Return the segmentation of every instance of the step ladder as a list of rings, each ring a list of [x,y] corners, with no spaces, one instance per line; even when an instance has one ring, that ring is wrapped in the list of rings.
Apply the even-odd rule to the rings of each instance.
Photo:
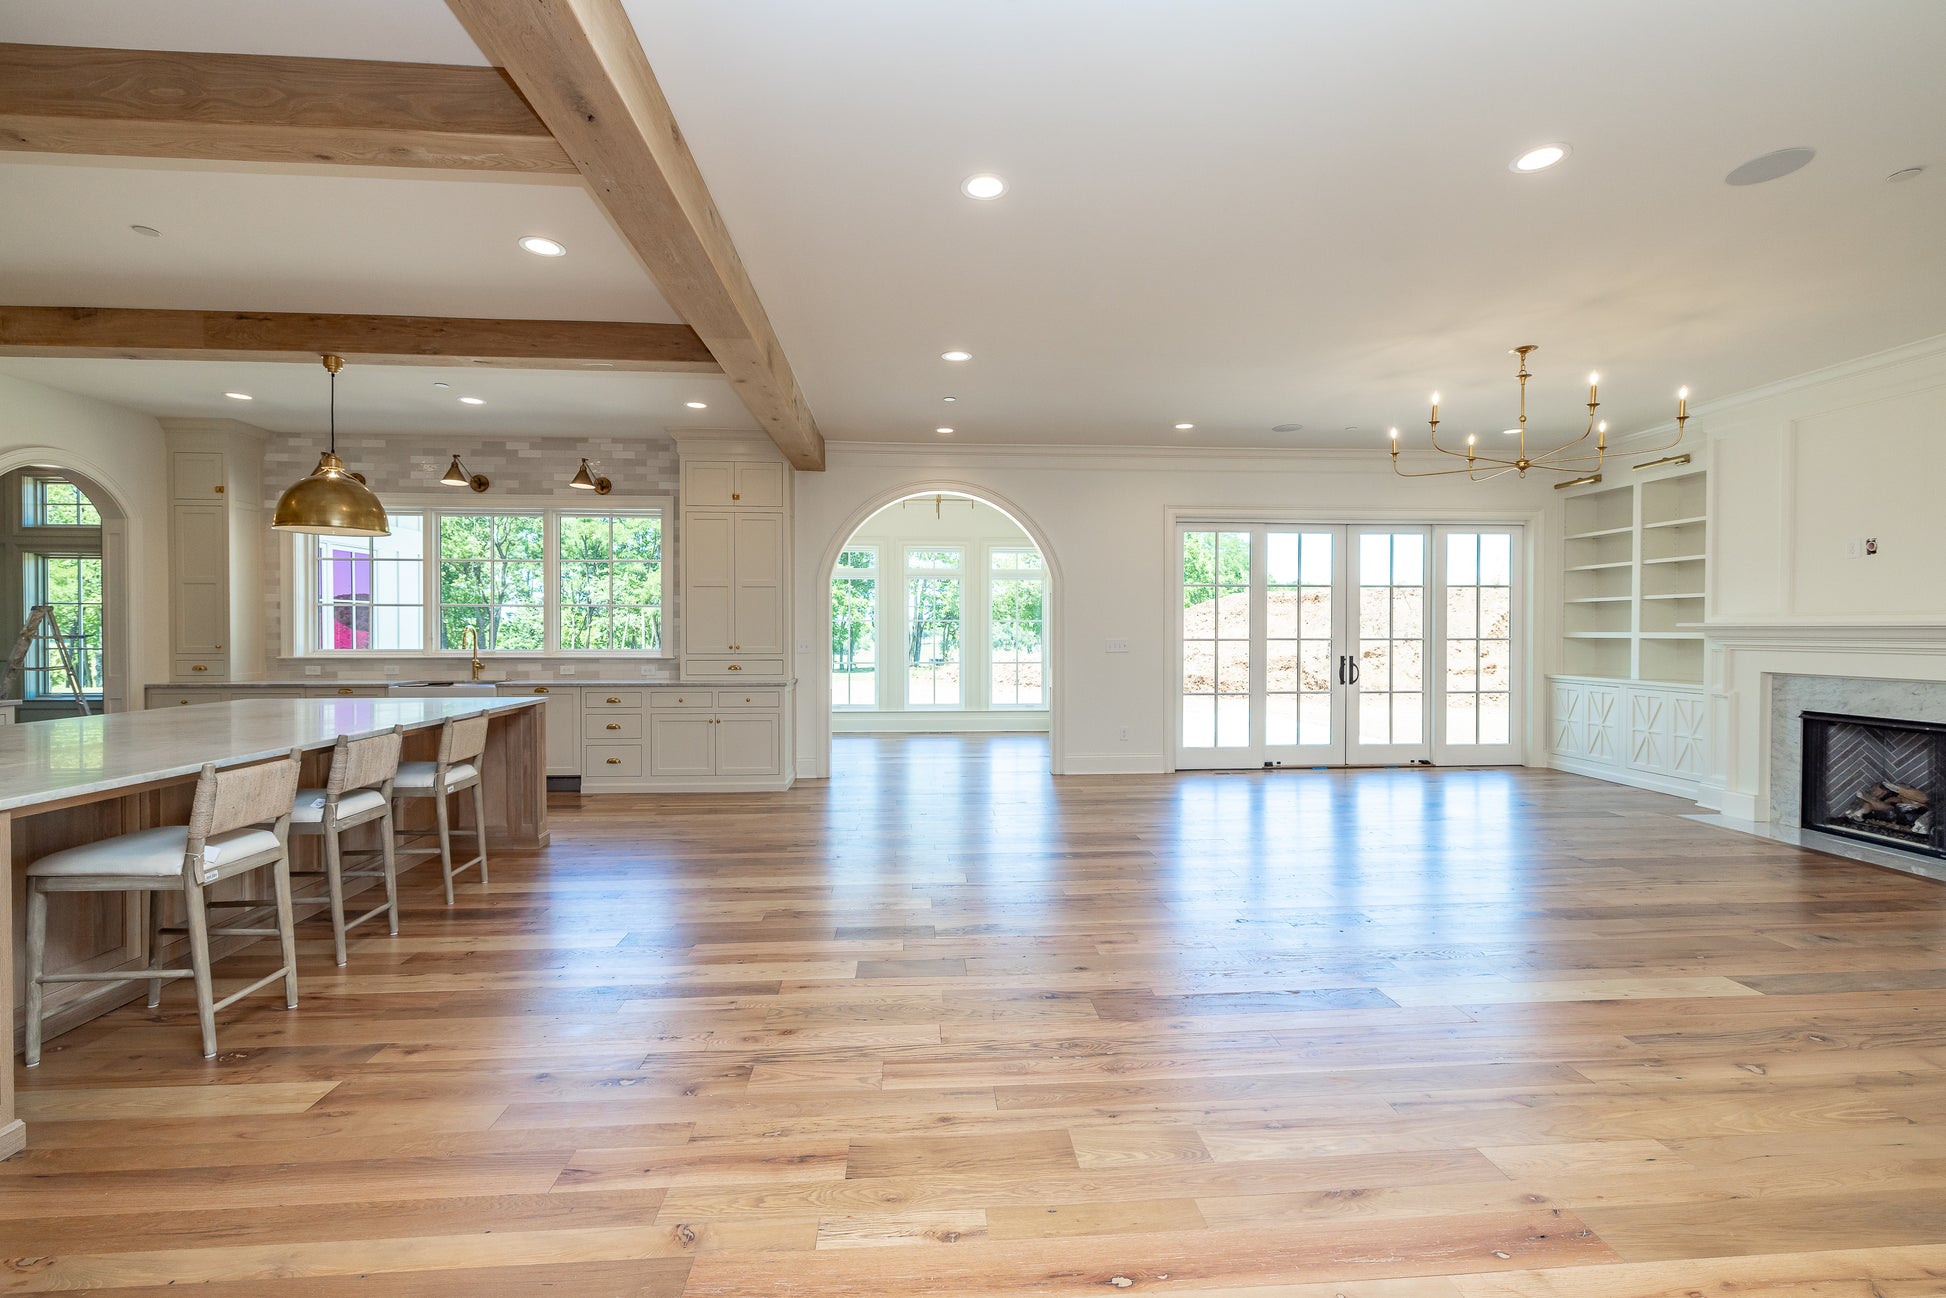
[[[0,698],[9,697],[36,639],[51,640],[67,673],[80,715],[92,715],[92,709],[81,685],[78,672],[65,640],[61,633],[52,605],[40,604],[31,608],[7,660],[4,673],[0,675]]]

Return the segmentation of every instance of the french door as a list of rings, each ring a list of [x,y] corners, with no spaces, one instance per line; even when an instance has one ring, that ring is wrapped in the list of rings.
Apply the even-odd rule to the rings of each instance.
[[[1185,769],[1297,765],[1492,764],[1521,761],[1514,659],[1516,528],[1376,525],[1192,524],[1179,527],[1180,596],[1177,767]]]

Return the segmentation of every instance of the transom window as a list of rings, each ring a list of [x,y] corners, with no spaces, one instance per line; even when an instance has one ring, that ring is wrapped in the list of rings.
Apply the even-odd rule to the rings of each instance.
[[[392,536],[370,538],[298,537],[299,607],[311,610],[293,627],[294,651],[303,655],[361,651],[394,655],[465,652],[470,626],[483,653],[522,654],[569,652],[663,655],[667,573],[663,564],[663,511],[659,508],[617,509],[600,513],[553,509],[466,512],[388,507]]]
[[[100,527],[101,519],[98,510],[77,485],[62,478],[29,475],[23,478],[22,522],[25,527]]]

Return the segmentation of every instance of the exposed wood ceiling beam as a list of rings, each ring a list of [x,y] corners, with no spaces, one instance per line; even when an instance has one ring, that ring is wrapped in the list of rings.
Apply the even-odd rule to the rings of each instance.
[[[237,161],[401,166],[572,174],[578,169],[497,68],[300,58],[0,44],[0,150]]]
[[[616,370],[715,373],[721,370],[692,328],[682,324],[166,310],[24,306],[0,306],[0,355],[242,361],[313,361],[327,351],[364,364],[428,365],[446,362],[518,369],[575,369],[595,365]]]
[[[824,468],[823,439],[620,0],[447,0],[488,58],[500,64],[581,172],[594,195],[641,258],[665,297],[697,332],[760,424],[793,465],[811,471]]]

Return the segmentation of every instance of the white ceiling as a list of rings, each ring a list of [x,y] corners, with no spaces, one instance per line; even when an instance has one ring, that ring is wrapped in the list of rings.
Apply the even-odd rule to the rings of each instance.
[[[350,363],[338,379],[338,426],[345,431],[511,436],[573,435],[629,438],[686,430],[759,431],[726,379],[718,375],[389,366]],[[329,379],[319,363],[228,362],[0,357],[0,373],[164,416],[234,418],[273,432],[310,433],[325,429]],[[479,396],[484,405],[462,405],[460,396]],[[227,391],[248,393],[251,401],[230,400]],[[690,410],[688,401],[703,401],[707,409]]]
[[[1604,412],[1625,430],[1666,418],[1678,383],[1707,399],[1946,330],[1946,82],[1934,65],[1946,41],[1946,5],[1921,0],[1838,6],[1823,0],[1622,0],[1569,6],[1425,0],[1330,6],[1275,0],[1064,0],[1062,4],[625,0],[826,436],[928,442],[943,421],[964,441],[1376,446],[1390,423],[1422,434],[1426,393],[1442,389],[1446,432],[1497,430],[1511,422],[1511,345],[1533,341],[1535,423],[1560,428],[1579,410],[1589,369],[1603,371]],[[589,219],[594,207],[576,187],[379,173],[280,175],[238,168],[106,167],[3,164],[0,222],[34,233],[0,249],[1,295],[40,302],[671,318],[597,212],[554,267],[511,251],[521,221]],[[15,0],[0,11],[0,39],[462,62],[478,55],[439,0],[359,0],[333,6],[120,0]],[[1819,149],[1809,169],[1767,185],[1732,189],[1721,178],[1747,158],[1790,144]],[[224,233],[197,249],[173,229],[135,249],[125,228],[146,201],[194,232],[199,201]],[[1550,139],[1574,145],[1565,164],[1534,176],[1509,172],[1512,156]],[[981,169],[1005,174],[1013,189],[995,204],[963,199],[958,182]],[[963,367],[937,359],[950,346],[976,353]],[[1914,164],[1929,170],[1905,185],[1884,178]]]

